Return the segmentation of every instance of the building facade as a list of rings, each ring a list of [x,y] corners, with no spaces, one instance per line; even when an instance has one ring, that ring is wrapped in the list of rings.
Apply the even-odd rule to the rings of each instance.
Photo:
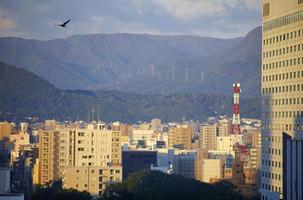
[[[181,149],[190,150],[192,147],[192,137],[193,139],[194,132],[193,128],[187,125],[179,125],[176,127],[170,128],[169,131],[169,138],[168,136],[169,147],[173,148],[174,147]]]
[[[121,166],[121,154],[120,135],[120,131],[108,130],[104,124],[90,124],[83,128],[55,128],[51,130],[41,130],[39,136],[40,139],[39,144],[39,156],[40,176],[39,183],[42,184],[64,177],[63,173],[67,167],[96,167],[117,166]]]
[[[122,181],[122,166],[102,166],[104,167],[98,166],[76,167],[72,167],[68,167],[64,168],[63,173],[62,184],[63,182],[63,188],[69,189],[70,188],[76,189],[79,191],[88,191],[91,195],[96,196],[102,195],[108,185],[114,183]]]
[[[206,125],[201,127],[200,136],[200,148],[202,147],[203,149],[212,150],[216,150],[217,148],[217,138],[219,134],[219,129],[217,125]]]
[[[302,125],[303,109],[302,110],[303,99],[303,1],[301,0],[263,0],[263,17],[262,44],[261,91],[263,100],[262,105],[262,121],[263,125],[262,130],[262,168],[261,187],[262,199],[284,199],[283,194],[284,189],[283,184],[285,174],[283,174],[283,150],[282,133],[284,132],[292,136],[302,136]]]
[[[285,200],[299,200],[303,199],[303,140],[291,139],[290,139],[286,141],[285,152],[286,154],[285,159],[286,157],[285,162],[286,162],[285,167],[286,180],[284,192]]]

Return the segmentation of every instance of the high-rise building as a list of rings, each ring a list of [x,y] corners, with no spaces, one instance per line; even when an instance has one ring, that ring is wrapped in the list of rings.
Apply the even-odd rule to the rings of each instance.
[[[189,150],[192,148],[192,140],[194,133],[194,132],[193,128],[187,125],[178,125],[177,127],[171,128],[169,130],[169,137],[168,139],[169,147],[174,147],[182,149]]]
[[[263,0],[263,9],[262,52],[262,66],[261,89],[263,101],[262,118],[262,168],[261,187],[262,199],[284,199],[283,193],[284,189],[283,184],[286,174],[283,174],[283,168],[285,165],[283,158],[283,138],[282,133],[284,132],[292,136],[302,137],[302,125],[303,109],[302,110],[303,97],[303,0]]]
[[[40,133],[39,149],[40,149],[39,155],[40,177],[39,183],[44,184],[48,182],[62,177],[66,167],[72,168],[73,167],[94,167],[117,166],[121,166],[121,154],[120,135],[120,131],[110,130],[106,129],[105,124],[90,124],[83,128],[55,128],[52,130],[41,130]]]
[[[40,173],[39,174],[39,183],[43,185],[53,180],[55,180],[59,178],[59,169],[57,169],[59,165],[58,160],[59,162],[58,154],[59,138],[57,132],[51,131],[41,130],[39,133],[39,168]]]
[[[216,150],[217,148],[217,144],[218,130],[219,130],[217,125],[204,125],[206,126],[202,126],[200,130],[200,148],[206,149],[209,150]]]

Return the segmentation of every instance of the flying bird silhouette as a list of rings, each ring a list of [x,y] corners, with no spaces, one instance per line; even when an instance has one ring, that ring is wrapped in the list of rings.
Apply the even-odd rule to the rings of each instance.
[[[64,27],[68,27],[66,25],[72,20],[70,19],[65,22],[61,24],[56,24],[59,26]]]

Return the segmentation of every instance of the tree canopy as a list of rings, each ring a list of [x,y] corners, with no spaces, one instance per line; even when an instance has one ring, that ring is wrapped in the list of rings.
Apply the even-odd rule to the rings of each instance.
[[[60,181],[55,181],[54,183],[43,186],[39,185],[36,186],[32,193],[31,199],[34,200],[89,200],[93,197],[87,192],[80,192],[74,189],[62,189],[62,186]]]
[[[103,197],[104,200],[237,200],[244,199],[244,197],[236,191],[236,189],[233,184],[225,181],[217,183],[213,185],[186,178],[180,176],[164,174],[164,173],[156,171],[142,171],[133,174],[126,180],[121,183],[114,184],[109,186]]]

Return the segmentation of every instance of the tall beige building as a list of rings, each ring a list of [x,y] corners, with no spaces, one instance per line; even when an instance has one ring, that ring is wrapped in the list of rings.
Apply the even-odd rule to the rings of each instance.
[[[217,148],[217,139],[219,131],[218,126],[216,125],[204,125],[206,126],[202,126],[200,130],[200,147],[204,149],[211,150],[216,150]]]
[[[104,167],[121,166],[121,156],[120,135],[120,131],[109,130],[105,128],[105,124],[90,124],[83,128],[55,128],[52,130],[41,130],[39,136],[40,140],[39,146],[40,150],[39,154],[40,178],[39,183],[44,184],[50,181],[60,178],[64,178],[66,169],[68,166],[69,171],[73,171],[72,167]]]
[[[59,178],[59,168],[58,170],[59,165],[58,160],[59,162],[58,151],[58,146],[59,138],[57,132],[51,131],[41,130],[39,133],[39,168],[40,173],[39,174],[39,184],[45,184],[51,181]]]
[[[282,133],[284,132],[292,136],[302,137],[303,97],[303,0],[263,0],[263,4],[262,61],[262,94],[263,100],[262,121],[263,125],[262,134],[262,164],[261,181],[262,199],[283,199],[283,194],[284,190],[283,183],[285,174],[283,174],[283,148]]]
[[[190,150],[192,147],[192,140],[194,132],[193,128],[187,125],[178,125],[177,127],[171,128],[169,130],[169,135],[168,139],[169,147],[180,147],[186,150]]]

